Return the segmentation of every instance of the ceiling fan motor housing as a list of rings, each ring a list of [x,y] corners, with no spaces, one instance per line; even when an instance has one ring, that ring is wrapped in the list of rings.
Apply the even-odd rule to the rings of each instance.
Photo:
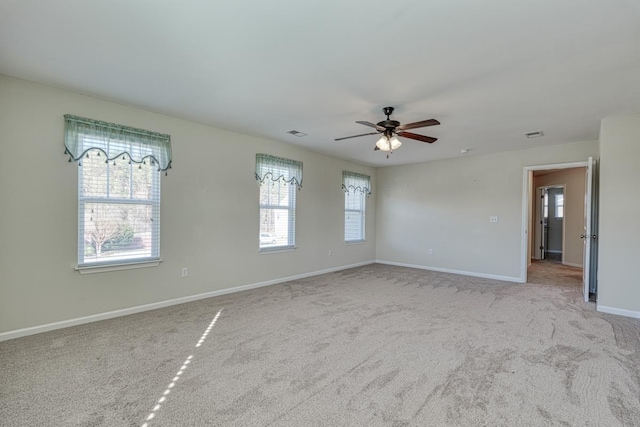
[[[400,122],[395,120],[386,120],[384,121],[378,122],[377,125],[383,127],[387,129],[394,130],[400,125]]]
[[[387,116],[387,120],[382,121],[377,123],[377,125],[385,128],[388,130],[393,131],[400,125],[400,121],[392,120],[388,117],[393,113],[395,107],[384,107],[383,109],[383,113]]]

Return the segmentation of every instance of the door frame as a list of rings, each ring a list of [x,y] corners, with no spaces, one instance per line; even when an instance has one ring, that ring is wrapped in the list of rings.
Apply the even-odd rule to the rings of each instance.
[[[529,239],[532,209],[533,190],[533,171],[543,170],[581,168],[586,168],[587,172],[587,183],[585,196],[591,196],[591,192],[593,176],[593,160],[590,156],[587,161],[563,163],[528,166],[523,167],[522,208],[521,241],[521,271],[519,281],[521,283],[527,283],[527,268],[531,258],[530,251],[531,245]],[[584,250],[587,258],[583,267],[583,272],[586,272],[586,277],[583,273],[586,288],[585,293],[585,298],[588,302],[588,271],[590,260],[590,246]],[[590,216],[592,200],[585,200],[586,206],[586,211]],[[591,221],[589,217],[584,224],[589,228],[585,233],[591,233],[590,225]]]
[[[534,228],[535,229],[531,231],[534,232],[534,244],[537,235],[542,232],[538,219],[538,217],[542,218],[542,213],[543,205],[536,211],[535,207],[535,203],[533,203],[533,209],[535,213],[534,219],[536,219]],[[540,199],[539,195],[542,190],[556,189],[561,188],[564,196],[566,192],[566,184],[559,184],[553,185],[540,186],[536,188],[536,194],[535,201]],[[562,236],[561,240],[562,250],[562,254],[561,263],[564,264],[565,260],[565,220],[563,217],[562,226]],[[541,259],[543,258],[532,257],[530,253],[529,257],[535,259]],[[537,246],[535,250],[540,250]],[[540,237],[540,238],[542,242],[542,237]],[[530,264],[528,261],[528,265]]]

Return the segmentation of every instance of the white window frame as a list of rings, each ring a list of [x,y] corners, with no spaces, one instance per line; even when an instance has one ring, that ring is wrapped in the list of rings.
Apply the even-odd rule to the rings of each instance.
[[[286,209],[287,215],[287,219],[288,239],[287,243],[273,246],[262,246],[259,244],[259,252],[279,251],[291,249],[296,249],[296,220],[295,216],[296,206],[296,195],[297,191],[293,185],[279,181],[274,183],[269,181],[261,184],[265,186],[276,185],[290,185],[291,187],[289,192],[288,203],[286,206],[282,205],[267,204],[259,203],[259,208],[261,212],[264,209],[269,209],[281,211]],[[262,234],[261,230],[258,234]]]
[[[560,219],[564,218],[564,193],[560,194],[556,194],[554,198],[555,206],[555,217],[556,219]],[[560,209],[562,211],[560,215],[559,213]]]
[[[78,237],[77,270],[81,273],[86,273],[143,267],[157,265],[161,262],[160,255],[160,178],[162,172],[171,168],[172,160],[170,135],[88,118],[65,114],[65,135],[64,140],[65,154],[69,155],[69,162],[78,162]],[[151,233],[151,243],[148,250],[135,252],[135,250],[112,254],[108,257],[101,258],[97,256],[92,259],[86,255],[85,227],[87,204],[98,205],[134,205],[147,207],[144,217],[140,218],[139,213],[134,216],[138,220],[149,221],[149,227],[143,227]],[[128,172],[129,184],[129,196],[118,195],[110,197],[110,169],[117,162],[126,162],[129,166]],[[149,168],[151,179],[147,184],[151,186],[149,197],[133,198],[136,165],[140,168]],[[95,173],[100,184],[105,187],[99,196],[84,194],[85,172],[88,170],[82,167],[83,160],[92,162],[91,173]],[[94,168],[95,158],[88,159],[91,154],[97,157],[102,155],[106,166],[98,170]],[[102,215],[98,209],[95,215]],[[118,167],[122,173],[122,163]],[[90,221],[94,219],[89,212]],[[119,222],[115,216],[113,222]]]
[[[290,250],[296,249],[296,215],[297,191],[302,187],[302,170],[303,166],[302,162],[262,153],[256,153],[256,167],[255,176],[262,186],[266,186],[267,189],[273,185],[284,186],[289,186],[288,191],[288,199],[286,205],[276,204],[269,198],[267,203],[263,203],[262,191],[262,187],[260,188],[258,197],[259,201],[258,249],[260,253],[265,253]],[[262,233],[270,232],[262,229],[263,210],[286,211],[287,219],[287,242],[282,244],[277,243],[273,244],[263,245],[260,239]]]
[[[350,213],[358,213],[360,216],[360,232],[358,238],[347,239],[347,227],[346,220],[345,218],[344,239],[345,243],[357,243],[366,241],[366,234],[365,230],[366,220],[366,195],[361,192],[345,192],[345,217]],[[361,209],[350,209],[346,206],[349,206],[349,198],[356,198],[360,198],[360,203]]]
[[[344,228],[344,240],[345,244],[358,243],[366,242],[366,204],[368,196],[371,192],[370,176],[347,171],[343,171],[343,181],[342,188],[345,193],[344,204]],[[347,235],[348,231],[354,231],[347,228],[347,216],[351,213],[357,213],[360,219],[359,232],[355,238],[351,238]],[[358,197],[360,209],[356,209],[349,207],[354,199]]]
[[[83,195],[84,168],[80,165],[78,168],[78,270],[91,269],[107,266],[123,266],[133,264],[152,263],[157,264],[160,260],[160,171],[154,170],[152,173],[152,190],[150,199],[141,199],[114,197],[109,197],[109,170],[112,163],[106,162],[106,197],[88,196]],[[85,205],[94,203],[110,205],[111,204],[126,204],[146,206],[151,206],[152,212],[151,237],[152,241],[151,248],[151,255],[148,257],[141,257],[119,258],[108,260],[101,262],[86,262],[85,257],[86,242],[85,241]],[[130,179],[133,179],[133,168],[137,165],[129,164]],[[129,190],[132,191],[132,185]]]

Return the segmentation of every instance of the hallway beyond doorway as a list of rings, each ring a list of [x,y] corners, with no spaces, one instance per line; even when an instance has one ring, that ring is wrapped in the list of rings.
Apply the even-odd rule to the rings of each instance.
[[[576,291],[581,292],[583,284],[583,269],[579,267],[574,267],[560,264],[555,261],[547,261],[533,260],[528,269],[528,284],[534,284],[558,286],[578,290]]]

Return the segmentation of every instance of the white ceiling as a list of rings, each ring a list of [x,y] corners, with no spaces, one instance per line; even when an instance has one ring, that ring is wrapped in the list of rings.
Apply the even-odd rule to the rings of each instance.
[[[461,148],[471,149],[469,155],[598,138],[600,118],[640,112],[640,0],[398,0],[394,1],[206,0],[0,0],[0,73],[52,85],[239,132],[297,144],[308,149],[375,166],[405,164],[459,156]],[[334,138],[365,133],[371,129],[354,122],[358,120],[383,121],[383,106],[397,107],[392,118],[407,123],[436,117],[442,125],[411,131],[440,138],[432,145],[408,139],[388,160],[383,152],[373,151],[376,135],[336,142]],[[543,130],[544,138],[525,139],[524,132]],[[285,133],[293,129],[309,134],[302,139]]]

